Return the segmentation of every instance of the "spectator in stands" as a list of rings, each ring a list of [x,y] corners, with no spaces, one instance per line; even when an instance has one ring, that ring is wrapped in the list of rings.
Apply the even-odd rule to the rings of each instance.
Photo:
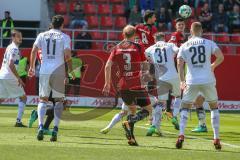
[[[84,31],[85,29],[83,28],[83,31],[82,31],[77,35],[75,45],[75,49],[91,49],[92,45],[91,41],[88,40],[92,40],[92,38],[90,34],[88,32]],[[79,40],[81,41],[78,41]]]
[[[227,15],[224,10],[224,6],[222,3],[218,5],[218,11],[215,13],[213,15],[214,32],[228,32],[228,19]]]
[[[80,3],[76,3],[74,10],[74,11],[69,14],[72,16],[72,20],[70,24],[70,28],[75,29],[73,28],[78,28],[83,27],[87,28],[88,24],[86,20],[85,19],[85,15],[82,8]]]
[[[154,0],[139,0],[139,3],[142,16],[144,16],[146,10],[154,10]]]
[[[11,30],[15,29],[14,28],[14,24],[13,20],[10,15],[10,12],[9,11],[5,11],[5,18],[3,19],[1,24],[2,30],[3,46],[4,47],[8,46],[8,45],[10,41],[11,34]]]
[[[203,8],[202,8],[199,16],[199,20],[202,24],[203,30],[206,31],[211,31],[212,29],[212,12],[210,11],[208,3],[204,3]]]
[[[123,2],[125,9],[125,16],[127,20],[128,22],[129,20],[128,21],[130,14],[130,13],[135,5],[137,5],[137,0],[126,0]]]
[[[235,4],[236,3],[235,0],[224,0],[224,8],[225,12],[230,13],[233,9],[233,7]]]
[[[160,9],[159,13],[157,15],[157,19],[158,29],[162,31],[166,30],[171,31],[172,26],[171,23],[171,19],[168,12],[166,10],[164,6],[163,5]]]
[[[135,5],[134,5],[130,13],[129,19],[128,23],[132,25],[135,25],[142,22],[142,18],[141,14],[138,10],[137,6]]]
[[[178,0],[168,0],[167,4],[166,2],[166,7],[168,10],[170,17],[175,18],[178,12],[178,9],[180,5]]]
[[[229,14],[228,18],[229,16],[229,20],[230,32],[240,32],[240,14],[239,5],[235,4],[233,8],[233,11]]]

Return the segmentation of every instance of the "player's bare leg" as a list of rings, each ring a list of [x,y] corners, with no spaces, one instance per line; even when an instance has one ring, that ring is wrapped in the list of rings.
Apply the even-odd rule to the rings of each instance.
[[[27,98],[24,94],[22,97],[19,97],[18,108],[18,112],[16,122],[15,127],[28,127],[24,125],[23,125],[21,120],[24,113],[25,105],[26,107]]]
[[[213,130],[214,136],[213,144],[214,144],[216,150],[221,150],[222,147],[220,142],[219,133],[220,118],[219,111],[217,106],[217,102],[209,102],[209,104],[211,111],[211,122]]]
[[[207,132],[206,119],[206,115],[205,111],[203,107],[203,104],[205,100],[203,96],[199,95],[193,105],[195,106],[198,119],[199,123],[197,127],[192,130],[192,132]]]
[[[180,147],[181,149],[184,141],[185,129],[187,124],[189,109],[191,108],[192,104],[187,104],[189,103],[182,102],[181,104],[180,119],[180,123],[179,128],[180,126],[179,136],[176,143],[176,148],[180,149]]]

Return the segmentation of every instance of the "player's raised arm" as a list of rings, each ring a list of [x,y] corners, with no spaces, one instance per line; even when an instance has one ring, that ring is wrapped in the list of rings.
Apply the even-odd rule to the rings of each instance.
[[[222,52],[219,48],[216,48],[214,52],[212,53],[215,55],[216,59],[211,65],[212,72],[213,71],[214,71],[216,67],[220,65],[224,60],[224,56]]]

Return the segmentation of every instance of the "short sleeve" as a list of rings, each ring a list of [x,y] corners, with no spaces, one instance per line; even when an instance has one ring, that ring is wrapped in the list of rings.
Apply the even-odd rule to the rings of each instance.
[[[215,42],[211,41],[211,47],[212,49],[211,54],[214,54],[216,50],[220,49],[219,48]]]
[[[41,34],[42,36],[41,32],[37,37],[34,43],[34,47],[35,45],[36,47],[41,48],[42,47],[41,44],[41,36],[42,38]]]
[[[17,57],[19,50],[16,48],[14,48],[10,50],[10,54],[9,59],[10,61],[14,61],[14,63],[17,59]]]
[[[65,35],[64,40],[64,50],[67,49],[71,49],[71,41],[69,36],[67,35]]]
[[[184,54],[183,46],[181,46],[178,53],[177,58],[182,58],[185,62],[186,60],[186,58]]]

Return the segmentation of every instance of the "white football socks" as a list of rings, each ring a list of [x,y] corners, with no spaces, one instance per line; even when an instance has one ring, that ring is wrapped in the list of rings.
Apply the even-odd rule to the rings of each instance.
[[[152,125],[155,126],[159,131],[160,127],[162,118],[162,112],[163,104],[160,103],[158,104],[154,107],[153,106],[152,117]]]
[[[219,110],[217,109],[213,109],[215,110],[211,110],[211,122],[213,130],[214,135],[214,139],[219,139],[219,132],[220,118]]]
[[[187,124],[188,116],[189,109],[181,109],[180,116],[180,131],[179,135],[184,135],[185,128]]]
[[[106,127],[110,129],[120,121],[121,121],[122,117],[122,114],[120,113],[119,113],[115,114],[115,115],[112,119],[108,126]]]
[[[19,98],[18,107],[18,111],[17,118],[17,122],[20,123],[23,115],[24,114],[24,110],[26,103],[25,103],[21,100]]]
[[[39,127],[43,127],[44,121],[44,117],[46,113],[46,105],[47,107],[46,102],[39,102],[38,107],[38,113]]]
[[[173,117],[177,117],[177,116],[179,113],[181,101],[181,98],[176,98],[174,99],[173,108]]]
[[[59,125],[63,110],[63,102],[56,102],[55,106],[54,107],[54,127],[58,127]]]

